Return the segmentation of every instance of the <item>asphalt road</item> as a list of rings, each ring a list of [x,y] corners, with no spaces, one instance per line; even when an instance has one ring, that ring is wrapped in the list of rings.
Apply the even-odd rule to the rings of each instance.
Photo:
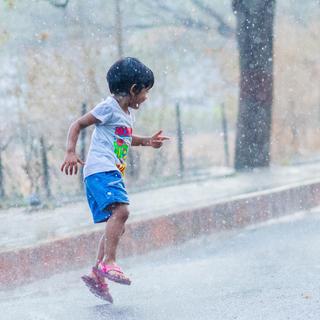
[[[320,319],[320,209],[310,213],[301,213],[245,229],[193,240],[181,246],[159,251],[146,255],[122,260],[121,264],[126,272],[130,275],[133,283],[130,287],[113,284],[110,288],[115,301],[114,305],[108,305],[91,295],[79,278],[86,270],[70,266],[73,271],[55,276],[14,290],[0,293],[0,320],[14,320],[73,320],[132,319],[136,320],[179,319],[213,319],[217,320],[240,319],[247,320]]]

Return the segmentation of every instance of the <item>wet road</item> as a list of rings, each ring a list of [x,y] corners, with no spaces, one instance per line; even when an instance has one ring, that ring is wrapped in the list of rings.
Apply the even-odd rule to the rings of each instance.
[[[18,319],[31,320],[70,320],[135,319],[140,320],[175,319],[216,319],[220,320],[237,319],[249,320],[306,319],[320,319],[320,209],[310,213],[298,213],[293,216],[246,229],[193,240],[181,246],[138,257],[123,260],[121,264],[134,281],[131,287],[112,284],[111,289],[115,302],[114,306],[106,304],[90,294],[78,277],[87,270],[77,270],[51,277],[9,292],[0,292],[0,320]]]

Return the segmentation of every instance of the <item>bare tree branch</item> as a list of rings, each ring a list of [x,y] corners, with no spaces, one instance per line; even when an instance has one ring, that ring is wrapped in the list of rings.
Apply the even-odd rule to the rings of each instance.
[[[7,141],[3,142],[0,143],[0,151],[5,151],[13,139],[14,137],[12,136],[8,138]]]
[[[144,1],[143,5],[151,11],[153,16],[156,15],[159,20],[163,21],[174,20],[176,26],[180,25],[188,28],[200,30],[207,31],[213,28],[212,25],[210,25],[203,20],[198,19],[194,19],[186,10],[182,11],[182,8],[175,8],[171,6],[167,5],[160,0],[155,0],[153,1]],[[218,31],[222,36],[227,37],[232,35],[236,32],[213,8],[205,4],[200,0],[191,0],[191,3],[203,13],[207,16],[214,19],[218,24]],[[169,15],[171,19],[167,19]]]
[[[180,11],[182,9],[176,9],[168,6],[161,1],[158,0],[151,2],[150,1],[144,2],[145,7],[148,7],[154,17],[156,11],[158,12],[157,16],[159,20],[166,21],[168,22],[168,19],[164,17],[160,14],[159,15],[159,10],[165,14],[171,16],[175,22],[173,24],[171,18],[169,24],[177,26],[177,25],[181,25],[188,28],[207,31],[207,30],[211,29],[209,25],[202,21],[196,20],[191,17],[188,13]],[[168,25],[168,23],[165,24]]]
[[[221,15],[216,12],[213,8],[203,3],[203,1],[199,0],[191,0],[194,5],[204,13],[215,19],[218,23],[219,25],[218,30],[221,35],[225,36],[229,36],[235,33],[235,30],[225,22]]]

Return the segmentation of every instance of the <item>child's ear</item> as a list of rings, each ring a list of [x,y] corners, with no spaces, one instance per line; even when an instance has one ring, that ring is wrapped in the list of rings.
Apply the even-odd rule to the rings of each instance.
[[[135,84],[131,86],[130,91],[130,95],[134,96],[137,95],[138,91],[137,88],[137,84]]]

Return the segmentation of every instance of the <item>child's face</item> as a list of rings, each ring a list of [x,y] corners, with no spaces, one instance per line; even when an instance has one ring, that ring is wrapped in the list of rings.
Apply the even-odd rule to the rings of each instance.
[[[139,109],[139,107],[148,97],[148,93],[149,89],[145,88],[143,88],[140,92],[139,94],[133,95],[131,97],[130,103],[130,107],[134,109]]]

